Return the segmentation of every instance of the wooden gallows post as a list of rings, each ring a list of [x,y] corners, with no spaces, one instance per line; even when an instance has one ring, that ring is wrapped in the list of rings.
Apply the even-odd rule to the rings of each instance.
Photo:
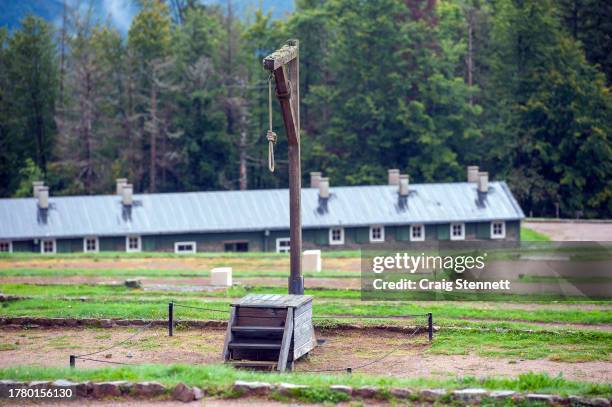
[[[304,282],[301,270],[302,237],[301,230],[301,174],[300,141],[299,80],[299,40],[289,40],[285,45],[264,59],[263,64],[264,68],[272,73],[276,88],[276,95],[279,101],[285,130],[288,140],[289,189],[290,209],[290,273],[288,285],[289,294],[304,295]]]

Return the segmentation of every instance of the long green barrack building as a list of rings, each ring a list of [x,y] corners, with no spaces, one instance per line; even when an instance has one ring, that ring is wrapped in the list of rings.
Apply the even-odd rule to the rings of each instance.
[[[216,251],[250,251],[287,252],[290,248],[288,189],[144,194],[133,194],[131,186],[123,178],[117,182],[117,194],[97,196],[49,196],[48,188],[35,182],[33,198],[0,199],[0,251],[54,253],[117,251],[135,252],[150,251],[185,253]],[[348,186],[330,187],[328,179],[312,172],[310,187],[302,190],[303,249],[334,249],[381,248],[394,245],[422,245],[428,242],[453,241],[496,241],[519,242],[520,226],[524,214],[505,182],[489,182],[487,173],[478,172],[477,167],[468,167],[468,182],[412,184],[396,170],[389,170],[388,185]]]

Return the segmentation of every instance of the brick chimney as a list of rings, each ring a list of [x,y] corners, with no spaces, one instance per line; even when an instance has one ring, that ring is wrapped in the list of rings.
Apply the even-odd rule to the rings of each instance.
[[[474,183],[478,182],[479,174],[479,166],[468,166],[467,169],[467,182],[474,182]]]
[[[33,194],[34,198],[38,198],[38,189],[43,186],[44,186],[44,182],[42,181],[34,181],[33,183],[32,181],[33,189]]]
[[[317,188],[319,187],[319,183],[322,176],[322,173],[320,172],[310,172],[310,187],[313,188]]]
[[[400,179],[400,170],[398,169],[388,169],[388,185],[399,185]]]
[[[488,172],[479,172],[478,175],[478,181],[477,183],[478,187],[478,191],[481,193],[487,193],[489,188],[489,177]]]
[[[46,186],[38,186],[37,193],[38,191],[37,199],[38,197],[38,207],[41,209],[48,209],[49,205],[49,188]]]
[[[407,197],[409,193],[409,177],[406,173],[406,175],[402,174],[404,175],[399,175],[399,193],[400,197]]]
[[[125,178],[119,178],[117,179],[116,180],[116,194],[118,195],[122,195],[123,191],[123,186],[127,184],[128,184],[128,180]]]
[[[329,178],[327,177],[321,177],[319,181],[319,187],[318,185],[319,191],[319,197],[325,199],[329,198]]]
[[[131,184],[127,184],[127,183],[122,185],[122,204],[125,206],[131,206],[133,203],[133,185]]]

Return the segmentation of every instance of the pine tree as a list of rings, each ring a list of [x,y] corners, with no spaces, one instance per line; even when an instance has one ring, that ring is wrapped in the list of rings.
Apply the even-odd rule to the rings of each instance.
[[[285,30],[285,24],[272,19],[271,13],[265,14],[261,9],[256,11],[254,20],[242,35],[243,56],[244,64],[247,69],[245,78],[246,82],[243,86],[244,99],[248,107],[248,130],[250,135],[246,160],[249,171],[249,184],[254,188],[287,186],[288,182],[288,174],[286,170],[287,158],[287,143],[276,96],[272,95],[273,128],[279,135],[275,148],[275,159],[276,171],[272,175],[268,170],[268,142],[265,137],[269,126],[268,89],[269,73],[262,68],[262,60],[291,37]],[[271,85],[274,89],[274,80]],[[302,93],[300,98],[304,100]],[[304,140],[302,146],[306,145]]]
[[[57,74],[56,49],[53,39],[53,32],[50,25],[40,18],[29,15],[21,21],[20,28],[15,31],[10,38],[5,53],[10,94],[9,98],[12,106],[10,113],[15,140],[16,153],[20,161],[30,157],[36,164],[45,174],[51,157],[56,128],[54,121],[55,100],[57,92]],[[19,165],[24,165],[23,160]]]
[[[15,134],[15,127],[11,121],[11,86],[8,75],[9,63],[7,55],[8,31],[4,28],[0,28],[0,196],[8,196],[16,189],[19,181],[19,177],[17,171],[21,164],[19,159],[18,152],[17,138]]]
[[[221,44],[224,40],[224,33],[220,14],[216,9],[191,7],[185,11],[183,24],[175,34],[177,68],[184,79],[183,91],[177,95],[180,108],[176,123],[184,132],[182,139],[182,157],[180,169],[183,176],[181,180],[182,186],[188,190],[217,189],[221,187],[221,179],[225,179],[232,170],[232,153],[235,148],[226,132],[226,117],[222,108],[224,89],[221,74]]]
[[[610,182],[612,171],[609,118],[611,101],[603,76],[587,63],[578,44],[566,35],[560,27],[552,2],[537,0],[508,1],[503,2],[495,20],[494,38],[496,53],[494,57],[495,77],[490,100],[498,100],[496,110],[505,114],[503,129],[496,137],[498,144],[497,155],[506,159],[506,173],[515,193],[526,210],[537,215],[554,215],[558,204],[562,216],[600,215],[609,216],[611,208],[612,190]]]
[[[169,163],[177,159],[174,139],[182,133],[174,129],[171,117],[175,100],[173,94],[177,89],[172,73],[175,61],[171,57],[172,22],[167,5],[160,0],[142,0],[140,11],[134,18],[128,34],[128,45],[133,54],[137,80],[136,112],[142,116],[139,122],[141,134],[149,136],[142,143],[145,153],[138,165],[137,178],[141,179],[142,188],[146,178],[149,192],[155,192],[159,186],[158,175],[162,175],[162,181],[172,167]]]
[[[612,42],[611,38],[612,28],[612,2],[605,0],[562,0],[558,2],[562,17],[562,21],[566,29],[574,40],[580,41],[584,50],[587,59],[590,63],[598,65],[607,77],[608,85],[612,80]]]
[[[74,192],[85,192],[89,194],[103,191],[109,168],[105,168],[108,161],[100,154],[110,137],[106,135],[114,128],[105,117],[104,109],[109,96],[111,78],[106,76],[103,66],[99,48],[94,42],[94,36],[104,29],[95,24],[91,8],[86,10],[72,9],[70,15],[70,26],[74,28],[68,37],[67,43],[71,51],[70,56],[65,59],[65,75],[63,79],[65,95],[62,105],[57,111],[56,120],[59,132],[58,143],[60,157],[57,161],[57,169],[74,175],[70,189]]]

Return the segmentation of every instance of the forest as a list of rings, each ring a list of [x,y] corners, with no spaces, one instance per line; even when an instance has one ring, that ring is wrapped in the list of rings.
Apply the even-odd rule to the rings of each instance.
[[[137,192],[157,192],[287,187],[286,140],[276,100],[273,109],[274,130],[280,135],[276,148],[276,173],[267,170],[268,76],[262,68],[262,59],[292,37],[300,40],[300,69],[302,168],[305,182],[308,171],[323,171],[333,185],[385,184],[387,168],[400,168],[413,183],[464,181],[466,165],[480,165],[494,180],[506,180],[527,216],[612,218],[612,148],[609,136],[612,125],[610,83],[612,76],[612,1],[592,0],[296,0],[294,12],[279,20],[260,10],[244,18],[237,17],[229,0],[220,5],[205,5],[195,0],[138,0],[138,11],[126,35],[93,14],[86,1],[66,4],[59,24],[28,14],[15,29],[0,28],[0,197],[31,196],[31,181],[45,179],[52,195],[111,194],[116,178],[127,177]]]

